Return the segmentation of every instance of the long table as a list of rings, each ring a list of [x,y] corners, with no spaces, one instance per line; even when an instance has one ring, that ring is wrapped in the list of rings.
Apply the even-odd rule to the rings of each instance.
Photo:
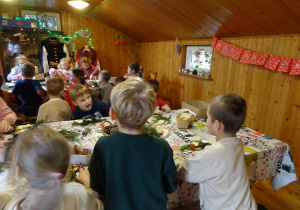
[[[251,186],[252,185],[258,182],[271,178],[273,179],[271,183],[272,186],[275,190],[297,179],[293,162],[291,156],[289,146],[285,143],[246,127],[242,127],[236,136],[243,141],[245,154],[244,157]],[[183,109],[179,110],[174,110],[167,114],[166,117],[171,117],[168,124],[162,124],[161,126],[169,132],[164,139],[171,145],[177,145],[182,146],[197,141],[202,141],[211,143],[215,143],[215,137],[209,134],[207,130],[205,120],[200,120],[192,123],[190,129],[178,129],[176,123],[176,114],[190,110]],[[69,142],[71,146],[76,145],[80,147],[92,149],[98,140],[103,134],[101,133],[102,127],[101,123],[82,126],[78,125],[74,126],[73,121],[63,121],[61,122],[46,123],[46,125],[58,131],[64,129],[70,131],[74,131],[78,133],[79,142]],[[167,208],[171,208],[178,205],[182,205],[199,199],[199,188],[198,184],[192,183],[186,183],[174,193],[168,196],[168,204]],[[196,153],[202,151],[196,151],[184,150],[182,155],[186,158],[192,156]],[[150,117],[149,123],[153,122],[154,118]],[[107,121],[112,121],[109,117]],[[84,132],[88,129],[88,133]]]

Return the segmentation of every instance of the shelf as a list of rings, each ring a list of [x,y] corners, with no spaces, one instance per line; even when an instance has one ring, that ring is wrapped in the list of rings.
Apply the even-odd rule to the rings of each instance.
[[[208,80],[212,80],[212,78],[201,77],[201,76],[191,74],[178,72],[180,76],[181,75],[191,77],[199,79]]]

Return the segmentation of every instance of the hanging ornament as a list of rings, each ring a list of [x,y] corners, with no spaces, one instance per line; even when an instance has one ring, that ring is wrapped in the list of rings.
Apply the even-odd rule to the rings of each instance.
[[[176,38],[176,43],[174,49],[174,50],[177,55],[180,55],[180,50],[181,52],[180,47],[178,44],[178,38]]]

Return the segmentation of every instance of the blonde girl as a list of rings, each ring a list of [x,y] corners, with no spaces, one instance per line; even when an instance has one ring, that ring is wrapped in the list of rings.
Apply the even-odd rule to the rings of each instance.
[[[49,75],[52,77],[63,77],[61,78],[65,81],[69,80],[70,72],[71,74],[71,69],[75,67],[74,66],[72,62],[69,58],[62,58],[60,61],[60,62],[57,67],[59,68],[57,69],[51,68],[49,71]]]
[[[20,55],[16,57],[15,62],[15,67],[12,68],[10,74],[7,75],[7,80],[10,81],[20,80],[22,79],[21,70],[21,65],[28,61],[27,57],[25,55],[21,54]]]
[[[97,197],[97,194],[89,188],[89,183],[84,183],[87,189],[81,184],[73,182],[66,182],[67,178],[66,176],[70,161],[71,149],[65,138],[59,133],[46,126],[42,126],[26,131],[17,137],[16,141],[10,169],[8,174],[10,185],[15,186],[14,192],[11,192],[12,188],[8,187],[2,194],[6,194],[13,199],[6,205],[5,210],[23,209],[38,210],[36,209],[51,210],[76,209],[103,209],[103,205]],[[20,186],[20,179],[24,180]]]

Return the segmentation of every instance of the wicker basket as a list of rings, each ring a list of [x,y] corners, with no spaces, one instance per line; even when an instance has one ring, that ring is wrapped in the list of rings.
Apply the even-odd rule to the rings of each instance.
[[[105,133],[103,128],[109,126],[111,126],[113,124],[109,121],[105,121],[102,123],[102,127],[101,132],[104,136],[109,136],[109,134]],[[105,123],[108,123],[110,125],[105,125]]]

